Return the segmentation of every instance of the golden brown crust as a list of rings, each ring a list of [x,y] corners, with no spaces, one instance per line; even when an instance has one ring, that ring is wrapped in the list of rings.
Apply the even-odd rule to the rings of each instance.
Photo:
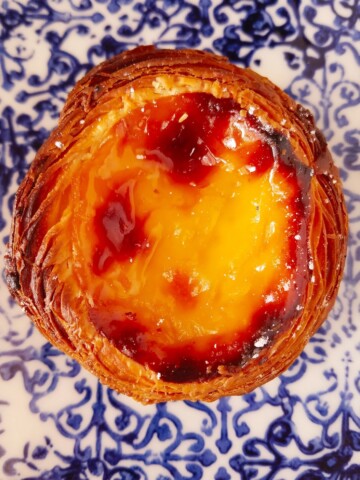
[[[10,292],[23,307],[46,338],[56,346],[77,360],[109,386],[144,403],[181,399],[212,401],[222,396],[246,393],[283,372],[296,358],[327,316],[335,300],[345,263],[347,235],[347,216],[338,172],[327,149],[325,140],[315,126],[311,114],[297,104],[269,81],[249,70],[238,69],[219,56],[191,50],[157,50],[152,47],[141,47],[112,58],[90,71],[75,87],[68,97],[57,127],[39,151],[16,196],[12,229],[6,259],[6,276]],[[58,199],[55,207],[51,200],[56,196],[66,198],[66,184],[63,179],[71,176],[72,169],[81,168],[68,153],[76,144],[80,152],[82,136],[95,133],[97,119],[116,108],[126,110],[129,100],[141,104],[140,90],[146,98],[168,91],[173,93],[204,90],[220,97],[232,97],[246,110],[250,109],[263,125],[269,125],[288,139],[297,158],[314,172],[311,182],[309,226],[310,249],[313,262],[313,280],[307,284],[306,300],[302,314],[268,347],[263,348],[257,357],[251,359],[241,368],[222,368],[220,376],[201,382],[177,383],[163,382],[155,373],[122,354],[88,322],[84,298],[78,294],[70,279],[71,275],[76,275],[76,262],[81,262],[81,250],[77,249],[68,270],[69,282],[58,280],[57,265],[78,240],[69,238],[67,244],[58,245],[55,238],[64,225],[55,223],[48,231],[49,218],[64,207]],[[81,210],[81,199],[71,199],[80,202],[74,209]]]

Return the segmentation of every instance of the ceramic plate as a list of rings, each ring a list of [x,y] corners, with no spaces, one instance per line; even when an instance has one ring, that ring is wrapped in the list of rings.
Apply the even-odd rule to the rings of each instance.
[[[281,377],[248,395],[226,398],[212,404],[179,402],[144,407],[102,386],[76,363],[45,342],[19,308],[9,297],[2,272],[0,288],[0,479],[39,479],[48,480],[97,479],[126,480],[213,479],[218,480],[241,479],[360,479],[360,332],[359,328],[360,258],[360,27],[358,0],[226,0],[222,1],[150,0],[143,2],[127,0],[10,0],[0,2],[1,41],[0,46],[0,136],[2,143],[0,154],[0,252],[2,260],[9,233],[10,212],[16,190],[37,150],[54,126],[67,94],[76,81],[94,64],[135,45],[152,43],[160,47],[205,49],[228,56],[237,65],[250,67],[267,76],[313,112],[319,127],[323,129],[341,173],[350,217],[350,240],[345,276],[337,301],[328,319],[293,366]]]

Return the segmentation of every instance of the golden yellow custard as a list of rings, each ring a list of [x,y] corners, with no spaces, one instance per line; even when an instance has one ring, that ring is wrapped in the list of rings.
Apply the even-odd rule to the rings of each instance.
[[[218,365],[240,362],[249,343],[269,341],[269,322],[282,323],[300,313],[295,310],[303,298],[308,277],[307,260],[307,205],[302,196],[309,187],[311,171],[298,165],[296,159],[289,159],[289,146],[274,132],[271,136],[233,100],[216,98],[210,94],[190,93],[158,99],[132,111],[111,128],[111,133],[91,160],[92,170],[80,171],[78,196],[87,200],[74,215],[84,217],[73,226],[80,245],[90,244],[78,275],[84,275],[84,264],[91,279],[87,287],[95,304],[89,311],[91,322],[124,354],[149,367],[167,381],[183,382],[216,375]]]
[[[8,256],[8,285],[49,340],[77,359],[109,385],[146,403],[176,398],[213,399],[226,394],[244,393],[276,375],[290,364],[325,317],[335,297],[345,255],[346,217],[335,167],[312,117],[266,80],[253,73],[235,68],[213,55],[196,52],[175,52],[139,49],[115,58],[92,71],[70,96],[58,128],[38,156],[19,193],[11,243]]]

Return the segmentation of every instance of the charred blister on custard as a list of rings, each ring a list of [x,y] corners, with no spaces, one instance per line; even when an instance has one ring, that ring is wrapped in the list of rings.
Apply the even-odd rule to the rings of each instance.
[[[145,160],[158,162],[172,178],[174,181],[185,184],[203,184],[217,162],[217,155],[221,147],[221,140],[228,126],[231,115],[236,113],[236,104],[231,100],[220,100],[208,94],[199,93],[195,95],[189,94],[163,98],[135,110],[123,120],[127,134],[126,140],[132,145],[137,154],[143,156]]]
[[[143,250],[150,247],[149,240],[144,230],[144,224],[146,219],[137,217],[134,210],[130,196],[129,185],[125,183],[112,191],[101,206],[97,210],[94,217],[94,227],[98,240],[93,259],[93,270],[95,274],[100,274],[108,269],[113,262],[119,262],[131,259]]]

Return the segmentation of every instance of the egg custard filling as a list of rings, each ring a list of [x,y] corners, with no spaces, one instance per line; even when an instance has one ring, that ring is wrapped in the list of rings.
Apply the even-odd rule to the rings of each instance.
[[[268,128],[232,99],[216,97],[209,93],[192,92],[161,97],[132,109],[113,124],[99,145],[91,151],[91,169],[87,160],[70,187],[72,196],[78,198],[72,230],[73,251],[76,259],[74,273],[80,286],[85,284],[83,297],[92,299],[87,306],[89,319],[93,326],[127,357],[151,369],[163,380],[179,383],[215,377],[221,369],[243,365],[301,313],[307,283],[311,275],[311,254],[309,250],[307,224],[311,170],[297,161],[286,137]]]

